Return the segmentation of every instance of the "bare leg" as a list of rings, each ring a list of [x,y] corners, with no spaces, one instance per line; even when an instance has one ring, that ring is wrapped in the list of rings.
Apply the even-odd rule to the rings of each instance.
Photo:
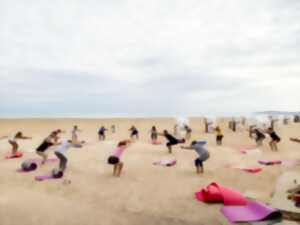
[[[121,162],[118,164],[118,171],[117,176],[120,177],[123,167],[124,164]]]
[[[275,151],[278,151],[277,144],[277,142],[273,142],[273,146]]]
[[[203,166],[200,166],[200,173],[203,173],[204,171],[204,170]]]
[[[116,176],[117,174],[118,164],[115,164],[113,168],[113,176]]]
[[[270,143],[269,141],[269,145],[271,149],[272,151],[273,149],[273,145],[272,140]]]
[[[18,149],[18,144],[14,142],[9,142],[12,146],[12,155],[15,155],[17,153]]]
[[[41,164],[45,164],[47,160],[48,156],[46,153],[37,151],[36,153],[40,156],[42,157],[42,161]]]
[[[196,169],[196,173],[199,174],[204,172],[203,167],[201,166],[197,166]]]
[[[200,172],[200,166],[196,166],[196,173],[199,174]]]
[[[168,146],[168,151],[171,155],[172,151],[172,147],[170,146]]]
[[[44,164],[45,164],[48,158],[48,156],[45,152],[42,157],[43,157],[43,159],[41,163]]]

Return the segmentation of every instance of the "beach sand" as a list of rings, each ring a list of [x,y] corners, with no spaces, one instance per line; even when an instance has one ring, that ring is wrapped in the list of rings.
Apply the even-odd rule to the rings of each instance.
[[[277,127],[277,131],[283,139],[279,146],[279,152],[271,152],[267,144],[268,138],[260,152],[249,154],[242,154],[236,149],[255,145],[254,141],[248,138],[248,133],[245,129],[241,129],[234,133],[228,130],[226,120],[221,123],[225,136],[222,147],[215,146],[215,134],[205,134],[203,120],[199,118],[191,118],[189,123],[193,131],[192,140],[207,140],[211,157],[205,164],[205,173],[201,175],[195,174],[194,160],[197,156],[195,152],[182,150],[176,145],[171,156],[164,145],[149,145],[149,131],[152,125],[156,125],[159,130],[168,129],[172,131],[176,120],[171,118],[105,119],[72,119],[0,119],[0,136],[13,134],[20,130],[26,135],[33,136],[32,140],[19,140],[20,150],[24,152],[23,158],[10,160],[5,160],[4,155],[11,149],[6,139],[0,141],[0,225],[58,225],[62,224],[87,225],[106,224],[111,225],[158,224],[195,224],[199,225],[216,224],[230,224],[220,212],[221,204],[206,204],[195,200],[194,193],[212,182],[217,182],[223,185],[237,190],[248,196],[265,202],[269,202],[278,177],[286,172],[299,171],[300,167],[269,166],[263,168],[262,172],[255,174],[247,173],[229,166],[258,166],[257,159],[300,159],[300,144],[289,142],[289,137],[300,137],[300,124],[291,123],[290,125]],[[39,167],[35,172],[23,174],[15,171],[26,158],[37,157],[34,150],[51,131],[59,128],[67,131],[61,135],[62,139],[70,139],[72,127],[76,124],[82,130],[79,134],[79,138],[87,141],[87,145],[80,149],[72,149],[67,152],[68,160],[68,168],[63,179],[38,182],[34,181],[34,176],[44,174],[57,167],[57,163],[49,163]],[[107,158],[119,140],[128,138],[130,125],[134,125],[140,130],[141,138],[125,151],[123,158],[125,164],[123,172],[120,178],[112,177],[112,166],[107,164]],[[107,140],[102,142],[98,141],[97,132],[99,127],[103,125],[110,128],[112,124],[116,125],[116,134],[107,133]],[[177,165],[173,167],[152,166],[152,162],[165,158],[177,158]],[[63,184],[64,179],[71,180],[71,184]],[[54,157],[53,152],[49,151],[50,157]]]

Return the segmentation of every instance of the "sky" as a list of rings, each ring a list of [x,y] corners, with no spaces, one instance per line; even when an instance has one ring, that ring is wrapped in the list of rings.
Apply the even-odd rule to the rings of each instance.
[[[300,111],[300,0],[262,0],[258,1],[240,0],[153,0],[149,1],[135,0],[50,0],[0,0],[0,117],[24,117],[113,116],[172,116],[181,115],[190,116],[213,115],[245,115],[251,112],[269,110]]]

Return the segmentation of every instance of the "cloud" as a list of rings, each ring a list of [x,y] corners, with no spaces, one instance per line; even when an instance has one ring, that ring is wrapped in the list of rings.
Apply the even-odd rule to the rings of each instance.
[[[281,0],[262,0],[259,4],[249,1],[228,1],[214,0],[209,2],[202,0],[181,1],[177,0],[143,2],[136,0],[121,1],[117,0],[108,1],[80,0],[70,2],[57,0],[47,2],[34,0],[22,1],[14,1],[2,0],[0,6],[0,115],[75,115],[183,115],[243,113],[250,111],[274,109],[283,110],[299,110],[300,60],[299,56],[300,48],[300,2],[296,0],[287,1]],[[279,98],[285,101],[275,101]]]

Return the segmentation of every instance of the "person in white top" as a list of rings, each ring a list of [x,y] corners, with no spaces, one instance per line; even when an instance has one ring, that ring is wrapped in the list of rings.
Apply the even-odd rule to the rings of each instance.
[[[72,133],[72,139],[71,139],[73,144],[80,144],[84,141],[79,141],[78,139],[78,135],[77,133],[82,131],[77,127],[79,126],[75,125],[73,128]]]
[[[15,135],[8,137],[8,141],[9,143],[12,147],[12,155],[15,155],[17,153],[19,146],[17,142],[18,139],[33,139],[30,137],[24,136],[22,132],[21,133],[20,131],[15,134]]]
[[[64,171],[66,168],[68,159],[67,158],[65,155],[66,151],[71,148],[80,148],[84,142],[81,142],[81,144],[75,143],[74,143],[70,140],[63,142],[55,148],[54,153],[56,155],[60,162],[59,163],[59,171],[64,172]]]

